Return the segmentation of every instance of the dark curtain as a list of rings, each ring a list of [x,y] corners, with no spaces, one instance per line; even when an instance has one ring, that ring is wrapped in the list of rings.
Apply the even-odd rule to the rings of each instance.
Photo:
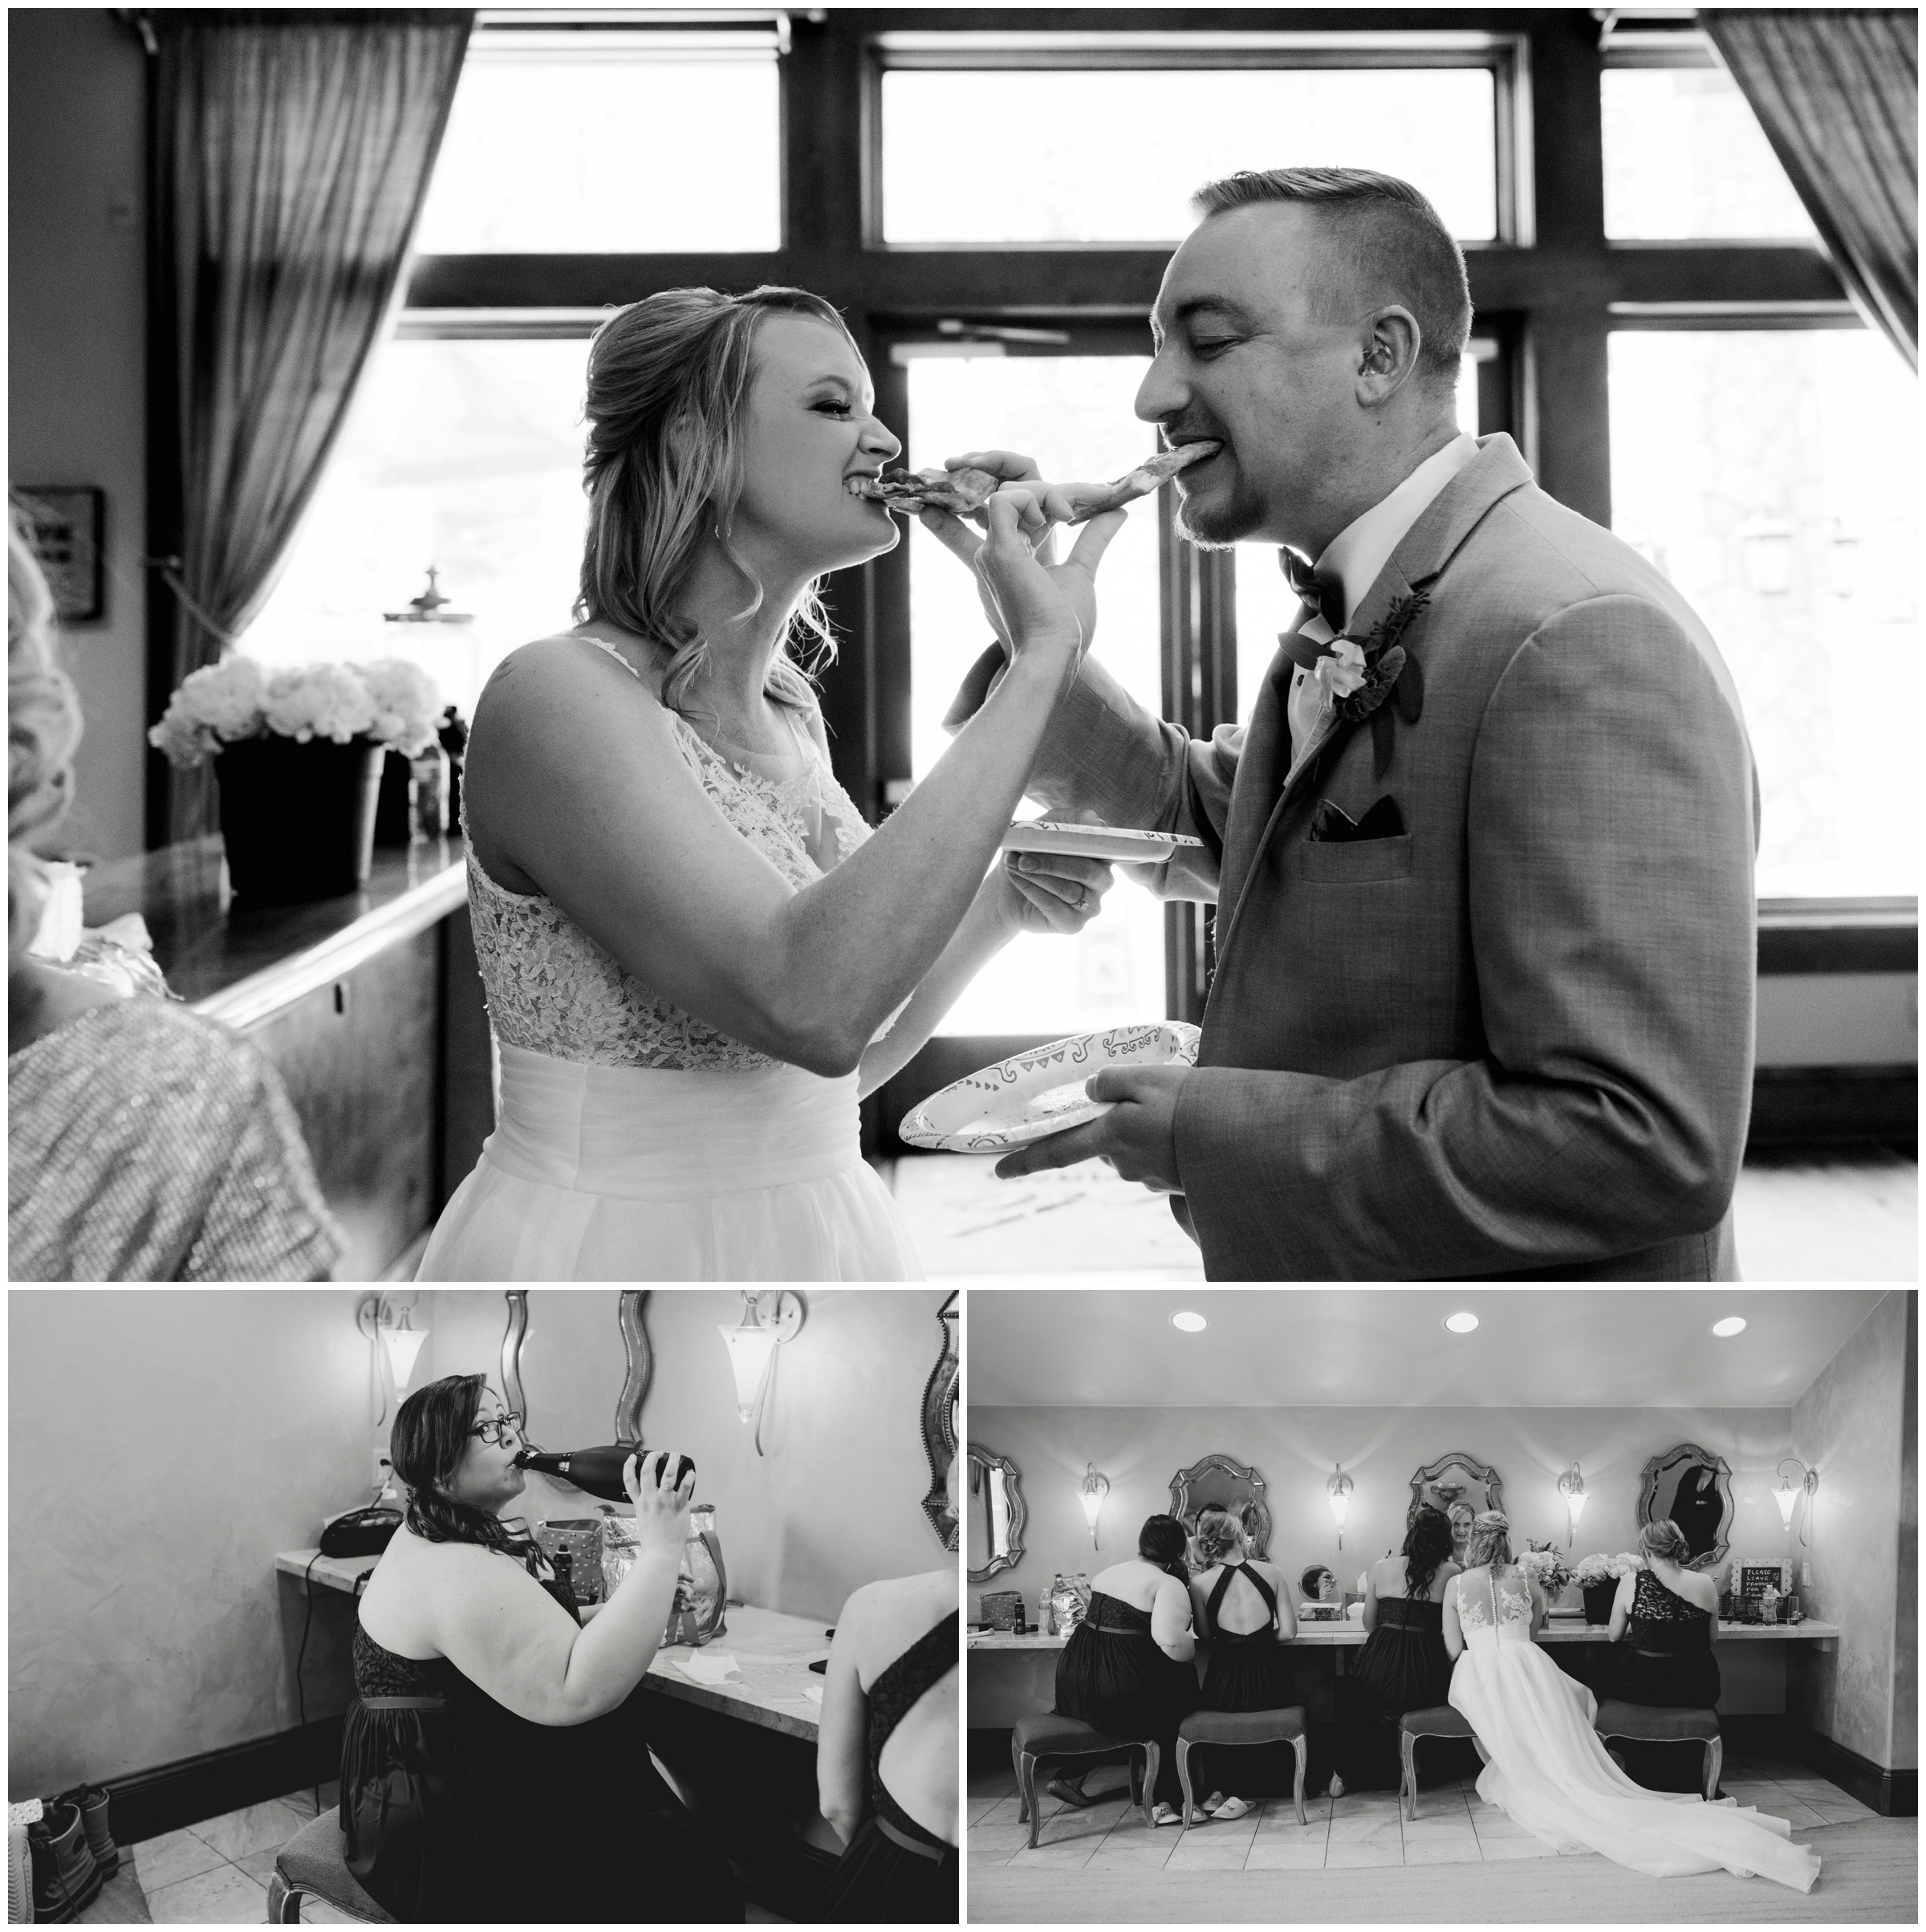
[[[1918,250],[1918,21],[1915,10],[1705,10],[1697,18],[1757,115],[1856,303],[1917,369]]]
[[[176,604],[169,691],[190,671],[213,661],[264,602],[391,308],[456,88],[473,16],[471,11],[330,13],[161,10],[150,16],[159,39],[155,124],[156,290],[162,379],[175,400],[171,475],[178,483],[178,570],[167,573]],[[174,773],[167,836],[189,838],[213,826],[212,772]]]

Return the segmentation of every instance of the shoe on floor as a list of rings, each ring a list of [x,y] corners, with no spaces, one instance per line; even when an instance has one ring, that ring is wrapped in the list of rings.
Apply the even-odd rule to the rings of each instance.
[[[1334,1771],[1331,1775],[1327,1786],[1327,1795],[1335,1799],[1346,1796],[1347,1788],[1340,1775]]]
[[[1220,1821],[1233,1821],[1249,1814],[1255,1808],[1252,1803],[1238,1796],[1231,1796],[1218,1807],[1213,1815]]]
[[[1153,1826],[1159,1827],[1174,1824],[1180,1824],[1183,1821],[1179,1813],[1167,1803],[1160,1802],[1154,1806],[1151,1816],[1151,1821]]]
[[[1058,1799],[1065,1804],[1078,1808],[1086,1808],[1096,1802],[1095,1799],[1067,1780],[1060,1778],[1050,1780],[1045,1787],[1046,1793]]]
[[[97,1897],[104,1881],[87,1843],[80,1811],[75,1805],[56,1800],[47,1805],[44,1820],[27,1828],[34,1871],[34,1918],[36,1923],[66,1923],[75,1918]]]
[[[79,1810],[87,1846],[104,1879],[112,1877],[118,1870],[119,1856],[109,1826],[109,1795],[104,1788],[82,1785],[59,1795],[61,1802],[72,1804]]]

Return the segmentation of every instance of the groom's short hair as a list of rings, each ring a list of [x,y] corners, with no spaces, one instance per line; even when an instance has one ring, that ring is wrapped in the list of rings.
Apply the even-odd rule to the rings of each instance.
[[[1419,189],[1398,177],[1357,168],[1301,167],[1238,173],[1204,185],[1192,198],[1205,218],[1241,206],[1266,203],[1298,203],[1319,210],[1332,244],[1327,250],[1327,271],[1314,290],[1311,319],[1323,324],[1340,324],[1387,302],[1406,307],[1417,321],[1421,337],[1420,366],[1431,388],[1454,387],[1471,326],[1472,307],[1462,251],[1432,204]]]

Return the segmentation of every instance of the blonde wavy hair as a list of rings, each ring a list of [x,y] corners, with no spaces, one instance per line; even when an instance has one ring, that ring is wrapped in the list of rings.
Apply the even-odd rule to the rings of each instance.
[[[14,519],[9,524],[9,973],[19,965],[37,930],[46,892],[45,877],[28,841],[59,821],[69,807],[74,788],[73,756],[83,727],[75,687],[55,662],[52,647],[53,600],[47,583]]]
[[[758,325],[770,315],[797,315],[828,323],[854,343],[840,315],[824,299],[801,289],[765,285],[735,297],[705,287],[665,291],[617,311],[595,333],[588,355],[585,480],[590,514],[575,615],[578,621],[607,620],[671,652],[661,695],[667,706],[686,715],[688,691],[707,650],[695,624],[678,612],[705,539],[713,531],[725,557],[751,588],[743,616],[761,607],[764,588],[729,541],[743,483],[742,421],[753,376],[753,344]],[[814,708],[811,675],[835,657],[835,643],[815,583],[811,584],[790,614],[785,646],[774,655],[765,689],[770,699],[799,710]],[[814,641],[807,666],[793,654],[799,638]]]
[[[1685,1535],[1676,1522],[1669,1519],[1654,1519],[1640,1528],[1638,1537],[1640,1550],[1648,1558],[1668,1559],[1683,1565],[1689,1560],[1690,1548]]]
[[[1206,1506],[1198,1515],[1193,1542],[1196,1561],[1199,1568],[1210,1568],[1231,1552],[1243,1548],[1246,1538],[1236,1517],[1224,1506]]]
[[[1489,1564],[1499,1568],[1511,1564],[1513,1556],[1509,1519],[1501,1511],[1489,1511],[1475,1515],[1466,1548],[1466,1560],[1469,1568]]]

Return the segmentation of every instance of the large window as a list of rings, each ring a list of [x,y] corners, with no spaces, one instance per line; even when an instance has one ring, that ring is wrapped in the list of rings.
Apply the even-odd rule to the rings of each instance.
[[[882,75],[884,239],[892,243],[1014,244],[1177,242],[1193,224],[1189,195],[1206,181],[1241,170],[1315,164],[1369,167],[1411,180],[1428,194],[1453,232],[1465,240],[1491,240],[1498,234],[1494,77],[1489,67],[1423,69],[1176,69],[1124,71],[888,71]],[[930,166],[929,129],[1022,128],[1022,139],[985,141],[965,170]]]
[[[1460,394],[1465,420],[1510,431],[1551,494],[1644,547],[1703,613],[1740,684],[1766,796],[1759,890],[1770,900],[1910,896],[1916,888],[1904,731],[1913,670],[1912,380],[1857,319],[1749,108],[1690,22],[1574,8],[1454,14],[1437,30],[1409,12],[1323,13],[1314,31],[1253,31],[1225,11],[1151,33],[1129,9],[997,14],[989,31],[938,31],[921,9],[838,9],[689,16],[482,15],[424,217],[402,336],[380,348],[282,580],[247,645],[274,657],[418,653],[465,706],[503,651],[567,621],[579,555],[582,337],[606,309],[671,286],[800,283],[839,305],[876,371],[883,413],[919,464],[998,439],[1078,474],[1115,474],[1151,445],[1130,409],[1159,275],[1198,184],[1236,168],[1347,161],[1413,178],[1465,241],[1479,334]],[[916,527],[901,551],[831,586],[844,647],[823,689],[839,776],[879,820],[940,751],[937,714],[986,636],[962,572]],[[1262,549],[1210,558],[1164,540],[1147,502],[1104,563],[1102,656],[1144,700],[1201,730],[1248,714],[1293,600]],[[1209,954],[1203,924],[1168,925],[1160,969],[1154,905],[1126,883],[1085,942],[1017,948],[965,998],[953,1027],[1032,1033],[1196,1007]],[[472,627],[388,625],[433,566]],[[949,348],[894,364],[890,346]],[[955,353],[1002,340],[1006,356]]]
[[[1739,688],[1757,765],[1763,808],[1757,889],[1766,898],[1908,895],[1917,893],[1917,474],[1916,451],[1892,424],[1912,419],[1916,379],[1885,340],[1864,330],[1734,331],[1615,332],[1610,348],[1615,527],[1670,577],[1712,629]]]

